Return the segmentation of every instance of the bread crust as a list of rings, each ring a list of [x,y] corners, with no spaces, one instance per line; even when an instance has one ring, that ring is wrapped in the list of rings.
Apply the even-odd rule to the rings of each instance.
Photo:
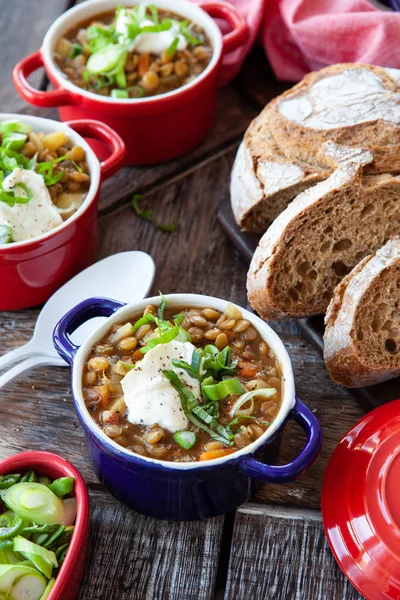
[[[276,275],[288,259],[285,255],[285,251],[295,233],[301,230],[303,223],[310,219],[318,213],[318,205],[321,200],[325,200],[338,191],[344,195],[348,189],[361,189],[362,173],[363,166],[373,159],[372,155],[367,149],[342,148],[328,142],[323,149],[331,161],[335,160],[338,167],[329,178],[299,195],[277,218],[263,236],[253,256],[247,278],[247,288],[249,301],[253,308],[266,320],[272,320],[287,317],[296,317],[307,316],[324,312],[328,302],[322,297],[316,309],[311,311],[302,309],[288,312],[282,309],[281,296],[284,290],[277,290]]]
[[[264,232],[268,226],[297,195],[309,187],[329,176],[331,169],[312,166],[293,159],[286,159],[281,153],[268,130],[268,110],[264,110],[250,125],[238,150],[232,170],[230,190],[232,210],[236,221],[243,231]]]
[[[310,73],[298,84],[273,100],[269,105],[271,130],[272,134],[287,158],[296,158],[322,167],[326,166],[323,154],[318,153],[325,141],[330,140],[340,145],[364,147],[373,150],[374,161],[367,167],[367,171],[377,173],[385,172],[397,174],[400,170],[400,90],[398,86],[400,72],[394,69],[387,69],[366,64],[348,63],[341,63]],[[355,95],[360,108],[359,113],[353,110],[354,122],[327,128],[319,128],[309,125],[306,117],[299,123],[282,113],[289,102],[297,102],[293,109],[300,108],[300,102],[305,102],[318,83],[340,75],[344,76],[349,70],[349,79],[366,72],[382,84],[382,90],[377,90],[374,97],[373,91],[366,99],[361,94],[362,89],[360,84],[360,96]],[[375,106],[383,105],[381,111],[374,111]],[[324,114],[321,110],[321,127],[324,122]],[[336,115],[339,120],[341,113],[337,109]],[[363,105],[367,107],[366,114],[363,114]],[[326,97],[330,96],[330,90],[326,90]],[[376,113],[385,115],[378,118]],[[368,108],[371,108],[369,117]],[[334,88],[331,93],[336,93]]]
[[[237,154],[231,177],[231,203],[236,222],[243,230],[262,233],[296,196],[332,174],[331,161],[321,150],[325,142],[330,140],[339,145],[368,148],[372,151],[374,159],[365,168],[365,173],[400,173],[400,70],[383,68],[364,64],[342,63],[306,75],[302,81],[270,102],[248,128]],[[307,103],[320,82],[331,81],[335,77],[345,77],[349,69],[353,78],[357,75],[361,81],[358,97],[356,88],[351,90],[353,94],[351,109],[354,113],[354,122],[321,129],[307,125],[307,117],[301,122],[302,107],[299,102]],[[298,102],[292,119],[282,112],[282,106],[288,106],[288,102]],[[333,92],[340,95],[340,85],[337,81],[337,90],[333,84]],[[370,120],[360,112],[370,110]],[[318,103],[313,114],[318,118]],[[372,81],[363,82],[363,77],[369,77]],[[377,110],[380,100],[383,106],[382,110]],[[328,98],[333,94],[327,93],[322,98]],[[337,110],[338,120],[342,114]]]
[[[362,355],[359,350],[360,345],[357,334],[362,316],[360,310],[367,301],[366,295],[374,284],[379,285],[379,280],[383,274],[395,266],[400,264],[400,236],[395,236],[373,255],[366,258],[336,287],[325,318],[324,351],[324,357],[327,368],[333,380],[337,383],[353,388],[371,385],[396,377],[400,376],[400,355],[391,368],[386,365],[373,363],[366,355]]]

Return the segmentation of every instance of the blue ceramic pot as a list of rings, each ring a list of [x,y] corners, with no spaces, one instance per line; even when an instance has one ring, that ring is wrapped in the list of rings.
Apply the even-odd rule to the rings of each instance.
[[[142,314],[148,304],[159,305],[159,296],[128,305],[107,298],[91,298],[79,304],[65,315],[54,330],[54,343],[58,352],[72,367],[72,390],[76,410],[85,434],[90,460],[99,479],[111,494],[127,505],[144,514],[157,518],[177,521],[202,519],[223,514],[236,508],[250,497],[251,478],[266,482],[285,483],[301,476],[315,460],[322,442],[321,428],[315,416],[295,395],[293,374],[290,360],[284,345],[272,329],[258,317],[242,308],[242,316],[252,323],[276,354],[284,378],[282,406],[275,420],[267,431],[253,443],[229,456],[205,462],[187,463],[175,463],[139,456],[120,446],[104,434],[92,418],[85,405],[82,393],[82,378],[88,356],[93,346],[102,339],[114,323],[123,323]],[[302,450],[294,460],[285,465],[276,466],[263,464],[260,460],[260,453],[276,436],[283,428],[288,419],[294,419],[305,431],[307,440]],[[211,307],[223,312],[228,301],[205,296],[190,294],[166,295],[169,306]],[[79,347],[73,344],[69,336],[75,329],[88,320],[100,316],[110,317]]]

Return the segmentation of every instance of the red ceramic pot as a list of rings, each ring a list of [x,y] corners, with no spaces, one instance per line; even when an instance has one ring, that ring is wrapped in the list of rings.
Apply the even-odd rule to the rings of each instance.
[[[0,475],[22,472],[32,469],[39,474],[47,476],[52,479],[63,477],[73,477],[75,481],[73,493],[77,501],[77,514],[74,533],[65,559],[58,575],[54,586],[47,600],[72,600],[76,597],[84,571],[86,558],[89,529],[89,498],[85,482],[77,469],[65,459],[53,453],[38,451],[28,451],[12,456],[0,462]]]
[[[157,0],[153,3],[156,7],[174,12],[194,22],[203,28],[211,41],[214,51],[212,60],[206,69],[190,83],[176,90],[159,96],[137,99],[117,99],[100,96],[82,89],[69,82],[54,62],[52,56],[57,41],[73,26],[122,4],[130,6],[137,4],[140,0],[89,0],[67,11],[54,22],[45,36],[41,50],[29,56],[16,65],[13,75],[17,90],[27,102],[39,107],[59,107],[60,119],[97,119],[109,125],[122,137],[126,146],[126,163],[131,164],[151,164],[174,158],[186,152],[201,142],[209,132],[214,122],[216,112],[218,85],[226,82],[223,56],[243,46],[248,38],[248,29],[245,21],[231,5],[220,1],[204,2],[198,6],[184,0]],[[37,91],[27,81],[28,75],[43,66],[56,89],[51,91]],[[232,31],[223,37],[212,17],[218,17],[228,21]]]
[[[32,126],[34,131],[49,132],[63,130],[71,141],[85,149],[91,180],[87,196],[79,210],[62,224],[49,232],[30,240],[7,244],[0,244],[0,310],[11,310],[31,307],[45,302],[57,289],[74,275],[95,261],[97,246],[97,204],[101,181],[108,178],[122,166],[124,157],[124,145],[120,137],[106,125],[95,121],[78,121],[66,123],[24,115],[23,121]],[[97,140],[111,147],[111,154],[107,159],[100,163],[98,159],[84,137]],[[2,114],[0,120],[20,120],[22,116],[14,114]]]

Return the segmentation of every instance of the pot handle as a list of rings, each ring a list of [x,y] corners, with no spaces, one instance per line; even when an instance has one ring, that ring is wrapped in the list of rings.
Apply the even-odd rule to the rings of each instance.
[[[101,173],[103,180],[108,178],[120,169],[124,165],[125,149],[125,145],[122,139],[114,130],[104,123],[94,120],[75,120],[64,123],[84,138],[93,138],[103,142],[112,149],[111,155],[104,161],[100,163]]]
[[[273,483],[286,483],[300,477],[311,465],[315,460],[319,452],[322,442],[322,431],[319,423],[315,416],[303,403],[300,399],[296,397],[296,402],[294,407],[288,417],[293,419],[300,425],[307,435],[307,440],[303,448],[294,460],[287,464],[283,465],[267,465],[260,462],[253,456],[245,459],[239,466],[242,472],[261,481]]]
[[[94,298],[90,298],[80,303],[64,315],[57,324],[53,333],[53,343],[58,353],[66,362],[72,366],[75,355],[80,348],[72,342],[69,336],[81,325],[90,319],[101,316],[109,317],[126,304],[107,298]]]
[[[200,7],[213,18],[219,18],[228,22],[232,29],[233,30],[223,36],[223,54],[226,54],[236,50],[247,42],[249,34],[249,30],[245,19],[233,6],[220,0],[216,0],[214,1],[206,1],[200,3]]]
[[[40,50],[19,61],[13,70],[13,79],[15,87],[24,100],[33,105],[47,108],[75,104],[76,102],[75,95],[69,91],[61,88],[47,91],[43,91],[37,90],[30,85],[27,79],[28,76],[38,69],[44,66],[43,60]]]

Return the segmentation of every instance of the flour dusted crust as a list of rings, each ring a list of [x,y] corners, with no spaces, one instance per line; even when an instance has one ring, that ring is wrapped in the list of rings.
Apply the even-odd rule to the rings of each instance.
[[[379,150],[374,157],[370,170],[376,172],[387,172],[394,173],[400,171],[400,102],[399,71],[361,64],[346,63],[331,66],[308,75],[298,84],[274,100],[270,106],[271,116],[270,122],[272,135],[284,150],[286,157],[313,163],[322,144],[327,140],[331,140],[341,145],[358,146]],[[396,160],[387,160],[387,152]],[[324,167],[324,161],[316,162]]]
[[[373,384],[400,376],[400,319],[399,315],[400,293],[400,238],[396,236],[385,244],[375,255],[366,258],[336,287],[325,318],[324,356],[328,370],[335,381],[349,387],[359,387]]]
[[[324,147],[325,154],[331,162],[336,161],[337,167],[329,178],[308,189],[297,197],[278,217],[263,236],[253,257],[248,274],[247,285],[249,301],[255,310],[266,320],[291,317],[301,317],[324,313],[336,286],[355,265],[372,251],[376,250],[393,234],[400,233],[400,178],[386,174],[363,176],[363,167],[373,161],[372,153],[366,149],[344,148],[328,141]]]
[[[231,199],[233,212],[237,223],[244,230],[263,232],[297,195],[331,175],[332,171],[332,161],[322,150],[324,143],[330,140],[341,146],[367,148],[372,151],[373,159],[365,168],[367,173],[400,173],[400,71],[360,64],[346,63],[328,67],[318,72],[309,74],[298,84],[269,103],[248,128],[234,164],[231,181]]]

